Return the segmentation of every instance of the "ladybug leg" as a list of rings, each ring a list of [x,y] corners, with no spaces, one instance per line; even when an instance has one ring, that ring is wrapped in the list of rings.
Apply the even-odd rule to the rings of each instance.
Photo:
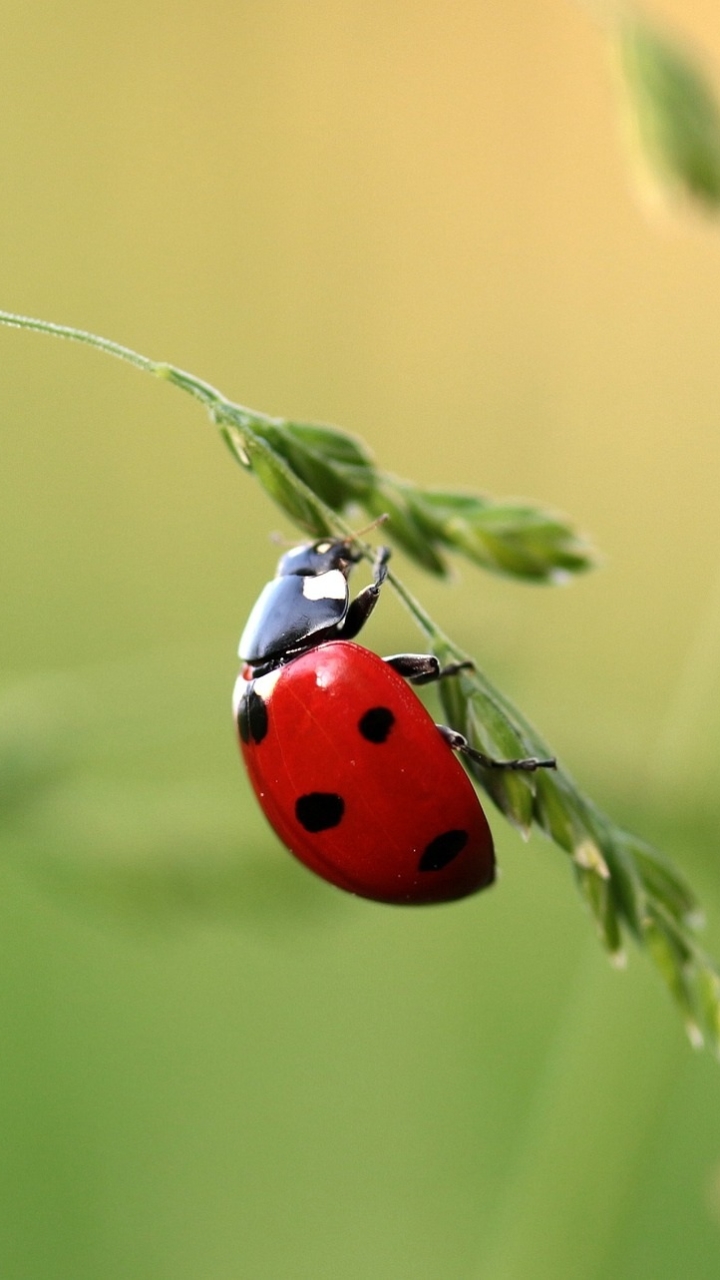
[[[381,545],[377,550],[373,566],[373,582],[362,590],[350,604],[343,624],[337,634],[341,635],[343,639],[353,639],[366,623],[378,600],[381,588],[387,573],[387,563],[390,557],[390,548]]]
[[[469,661],[455,662],[442,667],[435,655],[417,654],[397,654],[383,659],[392,669],[415,685],[423,685],[456,674],[460,671],[473,668],[473,663]]]
[[[540,768],[556,768],[556,759],[543,760],[533,757],[504,761],[497,760],[471,747],[464,735],[443,725],[436,726],[450,747],[487,769],[503,769],[532,772]]]

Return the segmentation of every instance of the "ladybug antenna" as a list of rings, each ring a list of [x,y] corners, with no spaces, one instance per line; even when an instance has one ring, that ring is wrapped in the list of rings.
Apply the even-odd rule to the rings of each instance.
[[[365,526],[349,535],[344,539],[334,539],[329,534],[327,540],[340,542],[348,545],[357,541],[366,534],[389,519],[389,513],[383,513]],[[286,548],[291,548],[302,545],[301,540],[289,538],[277,530],[269,533],[269,539],[274,545]]]
[[[389,513],[383,513],[372,521],[346,538],[345,542],[349,543],[358,540],[366,534],[385,522],[389,519]]]

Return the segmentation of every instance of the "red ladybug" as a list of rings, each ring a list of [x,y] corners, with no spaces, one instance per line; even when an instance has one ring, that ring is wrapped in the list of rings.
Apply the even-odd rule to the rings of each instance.
[[[347,541],[325,539],[293,549],[280,559],[276,578],[263,589],[243,632],[239,651],[244,665],[235,687],[234,708],[243,757],[260,805],[279,838],[308,868],[347,891],[382,902],[415,905],[459,899],[492,884],[496,872],[492,836],[474,788],[454,752],[461,751],[488,767],[534,769],[555,763],[531,759],[496,763],[470,747],[462,735],[436,724],[405,680],[420,684],[455,674],[465,663],[442,669],[433,655],[401,654],[386,659],[352,642],[377,602],[390,552],[384,546],[377,551],[372,582],[351,601],[348,588],[349,571],[360,558]]]

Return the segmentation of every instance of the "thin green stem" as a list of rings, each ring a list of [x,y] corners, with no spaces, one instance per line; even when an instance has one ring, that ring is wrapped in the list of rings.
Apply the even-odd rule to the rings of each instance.
[[[61,325],[0,310],[0,323],[12,327],[46,333],[90,346],[112,355],[146,372],[158,375],[160,366],[129,348],[86,331],[69,326]]]
[[[246,416],[248,420],[267,420],[265,416],[232,403],[208,383],[165,362],[154,361],[123,345],[84,330],[0,310],[0,325],[44,333],[95,348],[156,377],[160,378],[191,394],[212,409],[233,408],[235,421],[239,416]]]
[[[400,579],[394,573],[388,573],[387,579],[421,630],[430,642],[435,643],[439,642],[445,644],[449,647],[454,647],[449,639],[434,622],[430,616],[423,608],[417,600]]]

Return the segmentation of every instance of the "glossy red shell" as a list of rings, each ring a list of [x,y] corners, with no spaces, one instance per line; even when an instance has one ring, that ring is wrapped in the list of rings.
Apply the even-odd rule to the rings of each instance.
[[[349,892],[387,903],[426,904],[462,898],[492,883],[495,874],[492,835],[470,779],[421,702],[403,678],[374,653],[351,642],[331,640],[253,682],[260,728],[256,741],[245,725],[241,748],[250,779],[264,813],[280,839],[308,868]],[[338,801],[343,815],[328,829],[307,831],[297,817],[300,797],[319,796]],[[358,726],[368,712],[380,708],[390,713],[391,727],[383,741],[368,740]],[[250,690],[247,667],[236,685],[236,710]],[[439,847],[449,861],[431,855]]]

